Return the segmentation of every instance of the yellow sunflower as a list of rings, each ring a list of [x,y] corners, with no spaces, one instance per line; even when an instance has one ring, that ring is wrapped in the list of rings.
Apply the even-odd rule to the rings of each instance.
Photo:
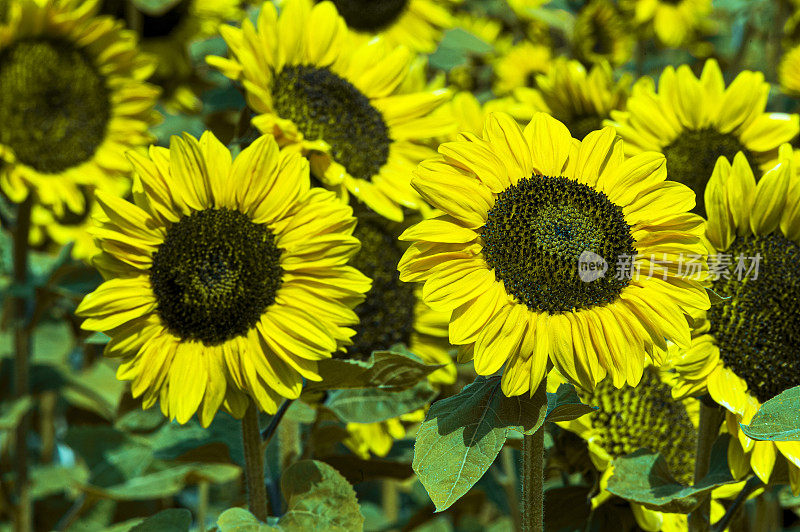
[[[58,216],[66,209],[82,214],[85,206],[80,186],[117,187],[120,180],[126,180],[131,167],[123,154],[129,149],[149,143],[152,139],[147,129],[158,117],[153,109],[158,93],[158,88],[142,82],[153,72],[154,64],[138,53],[134,34],[109,17],[95,17],[91,15],[95,2],[33,1],[10,0],[8,23],[0,27],[0,163],[0,188],[13,202],[20,202],[33,190],[41,203],[52,206]]]
[[[590,458],[602,475],[599,481],[600,492],[592,498],[592,507],[597,507],[612,496],[605,488],[614,472],[612,464],[613,460],[641,449],[657,452],[665,459],[674,478],[684,485],[694,485],[695,451],[699,413],[699,401],[695,399],[676,400],[672,398],[667,369],[647,365],[637,387],[614,388],[608,381],[601,382],[594,390],[579,392],[584,403],[597,407],[596,411],[569,422],[557,422],[559,426],[578,435],[587,442]],[[687,530],[687,516],[683,514],[665,513],[649,509],[631,502],[633,514],[639,526],[647,532],[683,532]],[[724,515],[725,509],[715,498],[734,496],[740,491],[743,483],[715,489],[712,494],[711,519],[715,522]],[[548,391],[555,392],[564,379],[556,370],[548,375],[547,383]]]
[[[37,247],[54,245],[59,248],[72,242],[71,256],[76,259],[87,261],[100,252],[93,237],[89,231],[94,225],[93,218],[102,215],[102,210],[99,205],[94,199],[94,194],[89,192],[87,187],[82,187],[80,191],[84,194],[85,208],[83,213],[77,214],[66,208],[62,214],[58,215],[45,205],[35,203],[32,208],[30,238],[31,244]]]
[[[374,350],[384,350],[401,342],[426,363],[446,365],[428,376],[428,382],[435,386],[451,384],[456,380],[456,368],[449,353],[448,330],[449,315],[432,309],[422,301],[421,286],[401,282],[396,268],[404,250],[396,235],[382,219],[368,213],[359,213],[357,226],[353,234],[362,244],[361,250],[351,259],[351,265],[372,279],[372,286],[365,299],[355,310],[359,320],[353,342],[341,356],[349,358],[367,358]],[[405,437],[407,424],[421,422],[424,418],[424,410],[420,409],[402,416],[375,423],[348,423],[346,428],[350,435],[343,443],[364,459],[371,453],[379,457],[388,454],[394,441]]]
[[[694,38],[696,32],[703,24],[712,10],[712,0],[621,0],[620,5],[624,12],[632,13],[634,21],[637,25],[651,26],[659,42],[668,47],[676,48],[686,44]]]
[[[94,262],[107,281],[83,300],[77,310],[86,330],[103,331],[111,337],[104,354],[123,359],[116,375],[122,380],[131,380],[133,396],[142,395],[145,409],[159,400],[163,414],[184,424],[198,410],[201,423],[207,427],[219,407],[241,419],[251,396],[262,410],[273,414],[282,398],[298,398],[303,378],[318,381],[317,362],[348,342],[358,319],[352,308],[362,300],[370,281],[347,263],[360,246],[351,233],[355,224],[351,208],[336,200],[333,194],[320,188],[310,188],[307,161],[294,152],[281,152],[271,136],[260,137],[232,161],[229,150],[208,132],[198,141],[191,136],[173,137],[169,148],[151,147],[149,157],[130,155],[137,175],[133,204],[101,192],[96,196],[105,216],[93,232],[103,253]]]
[[[532,43],[527,41],[522,41],[505,54],[494,61],[494,72],[495,76],[494,91],[496,95],[501,96],[510,93],[519,87],[529,87],[534,86],[537,74],[546,73],[550,67],[551,61],[551,52],[549,47]]]
[[[577,139],[583,139],[589,132],[602,128],[603,120],[610,117],[611,111],[624,109],[632,80],[629,74],[622,75],[618,81],[614,80],[613,72],[609,64],[604,61],[595,65],[588,71],[580,62],[563,58],[555,60],[548,74],[537,76],[534,83],[527,87],[521,87],[514,91],[516,101],[515,110],[509,112],[519,120],[529,121],[535,112],[545,112],[563,122]]]
[[[536,391],[550,361],[571,381],[591,388],[609,373],[615,386],[638,383],[643,370],[645,351],[660,361],[666,339],[688,347],[691,333],[685,315],[695,308],[709,308],[708,296],[699,282],[677,270],[682,254],[697,254],[698,277],[703,277],[702,219],[686,212],[694,206],[694,193],[679,183],[667,182],[664,156],[649,152],[626,160],[612,127],[591,133],[582,141],[574,140],[563,124],[543,113],[537,113],[523,131],[509,115],[495,112],[487,120],[482,137],[465,132],[460,141],[440,145],[440,157],[423,162],[414,174],[413,187],[445,215],[413,225],[399,238],[414,241],[399,263],[402,281],[424,281],[423,298],[435,310],[452,313],[449,329],[450,343],[463,346],[459,361],[473,360],[478,375],[492,375],[503,367],[502,391],[509,396]]]
[[[781,59],[779,66],[779,80],[781,88],[784,92],[793,96],[800,96],[800,45],[797,45],[786,52]]]
[[[598,63],[605,60],[614,66],[622,65],[631,59],[636,41],[628,25],[627,20],[619,11],[616,5],[609,0],[590,0],[576,15],[571,39],[575,57],[587,64]]]
[[[452,26],[453,20],[450,10],[441,0],[383,0],[377,2],[373,0],[331,0],[351,31],[363,42],[378,36],[384,38],[392,47],[405,46],[418,53],[430,53],[436,50],[444,31]],[[309,8],[322,0],[301,0],[308,4]],[[282,5],[295,0],[281,0]],[[451,2],[456,5],[462,1]]]
[[[800,128],[797,115],[764,112],[770,87],[761,72],[744,71],[726,88],[718,63],[714,60],[707,60],[699,80],[687,65],[681,65],[677,70],[670,66],[660,76],[657,92],[652,78],[641,78],[634,86],[625,111],[611,111],[612,123],[625,141],[626,154],[631,155],[651,150],[660,151],[666,155],[669,179],[689,185],[701,200],[719,155],[732,160],[736,152],[743,152],[758,174],[773,165],[778,146],[796,136]],[[698,201],[695,212],[702,214],[706,212],[702,201]]]
[[[282,148],[303,152],[310,160],[312,173],[327,186],[335,189],[343,195],[352,194],[374,211],[389,219],[397,221],[404,219],[402,208],[421,209],[424,202],[410,186],[410,173],[419,161],[433,152],[416,142],[448,133],[452,120],[430,113],[450,97],[445,89],[400,95],[396,89],[407,75],[413,57],[402,47],[389,52],[384,41],[376,40],[353,48],[344,20],[338,16],[332,3],[324,2],[311,7],[303,0],[289,0],[279,18],[273,4],[265,3],[260,13],[256,29],[248,19],[240,29],[224,25],[220,31],[230,47],[231,59],[209,56],[206,60],[230,78],[242,81],[250,107],[259,114],[252,121],[262,132],[274,134]]]
[[[159,7],[148,10],[142,9],[141,4],[133,5],[130,0],[104,0],[103,12],[127,21],[140,35],[142,50],[156,57],[158,66],[152,81],[162,87],[165,108],[171,112],[197,112],[202,105],[195,88],[198,81],[189,53],[190,43],[216,35],[219,25],[225,22],[238,21],[244,17],[245,11],[241,9],[239,0],[181,0],[169,3],[167,10]]]
[[[738,429],[738,422],[749,423],[761,404],[783,391],[799,384],[800,366],[796,333],[800,324],[800,308],[797,303],[800,292],[797,270],[800,265],[800,181],[794,175],[791,146],[781,145],[779,162],[756,183],[753,170],[742,153],[736,154],[732,166],[725,157],[719,159],[706,189],[708,220],[706,235],[710,244],[709,264],[713,290],[725,299],[695,319],[696,329],[691,346],[670,359],[677,373],[675,391],[677,397],[706,393],[727,410],[728,428],[732,435],[738,435],[739,448],[734,448],[764,483],[769,481],[779,452],[788,460],[791,485],[794,492],[800,491],[800,442],[752,441]]]

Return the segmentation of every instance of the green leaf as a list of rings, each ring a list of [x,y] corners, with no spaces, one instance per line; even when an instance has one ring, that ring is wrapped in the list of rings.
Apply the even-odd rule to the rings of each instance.
[[[29,395],[15,400],[7,402],[3,402],[0,406],[0,430],[14,430],[20,422],[25,414],[29,411],[32,405],[32,399]]]
[[[763,403],[749,425],[740,424],[742,431],[749,437],[755,440],[766,441],[800,441],[800,385],[784,391],[775,397]]]
[[[184,489],[186,485],[196,484],[203,480],[214,484],[230,482],[237,479],[242,471],[238,467],[230,464],[207,464],[197,463],[177,466],[157,472],[135,477],[119,485],[106,488],[84,487],[87,491],[97,496],[117,500],[141,500],[156,499],[174,495]]]
[[[119,403],[127,385],[116,378],[116,371],[111,367],[111,363],[105,359],[99,359],[96,363],[77,374],[69,376],[70,384],[62,390],[63,398],[73,405],[95,413],[110,421],[115,418]]]
[[[217,523],[220,532],[271,532],[277,529],[260,521],[247,510],[240,508],[231,508],[221,513],[218,518]]]
[[[73,466],[55,465],[44,465],[34,467],[31,471],[31,475],[32,487],[30,495],[33,500],[40,499],[49,496],[77,490],[84,483],[88,480],[89,472],[85,467],[78,465]]]
[[[569,421],[575,419],[598,409],[598,407],[590,406],[582,403],[577,394],[573,385],[566,383],[562,383],[555,393],[547,393],[547,408],[546,421],[553,422],[558,422]]]
[[[546,404],[526,395],[509,398],[504,396],[500,389],[500,377],[479,377],[455,396],[433,403],[424,421],[418,430],[412,466],[436,507],[436,511],[445,510],[467,492],[486,472],[503,446],[510,428],[530,435],[541,427],[545,419],[547,409]]]
[[[427,382],[422,382],[411,388],[400,391],[395,391],[371,388],[366,389],[338,390],[329,393],[325,405],[337,415],[344,422],[370,423],[387,420],[416,410],[425,406],[439,393],[432,389]]]
[[[727,463],[727,452],[730,435],[722,434],[713,445],[709,473],[693,486],[684,486],[673,477],[665,460],[660,454],[641,449],[624,457],[616,458],[613,463],[614,475],[609,479],[607,489],[610,493],[657,511],[672,513],[689,513],[699,505],[704,494],[717,487],[735,482],[731,475]]]
[[[333,389],[348,389],[375,388],[398,391],[410,388],[422,381],[430,374],[444,365],[427,365],[415,356],[407,352],[402,352],[398,347],[387,351],[374,351],[368,360],[326,359],[319,361],[319,372],[323,380],[317,383],[308,383],[304,392],[309,392]]]
[[[281,530],[302,532],[311,530],[342,531],[362,530],[364,522],[355,493],[351,485],[333,468],[325,463],[313,460],[301,460],[288,468],[281,477],[281,486],[282,492],[287,501],[288,511],[279,519],[278,526]]]
[[[130,529],[130,532],[159,532],[168,530],[178,532],[188,532],[192,522],[192,516],[189,510],[185,509],[167,509],[156,514]]]
[[[140,11],[148,15],[156,17],[162,15],[179,4],[182,0],[131,0],[134,6]]]
[[[111,338],[102,332],[95,332],[84,340],[86,344],[93,344],[104,345],[108,343]]]

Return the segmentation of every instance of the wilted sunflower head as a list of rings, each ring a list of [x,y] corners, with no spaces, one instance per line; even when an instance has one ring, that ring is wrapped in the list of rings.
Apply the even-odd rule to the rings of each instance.
[[[612,111],[611,115],[619,134],[626,142],[627,154],[634,154],[650,150],[660,151],[666,155],[669,178],[685,184],[694,190],[698,198],[702,198],[718,157],[723,156],[731,160],[741,151],[758,174],[772,166],[778,146],[796,136],[800,128],[797,115],[765,112],[769,88],[761,72],[742,71],[726,89],[718,63],[714,60],[707,60],[699,80],[686,64],[677,68],[667,67],[660,77],[657,91],[651,78],[643,78],[635,84],[626,111]],[[705,216],[707,207],[699,200],[694,212]]]
[[[610,117],[611,110],[624,110],[632,80],[630,75],[624,75],[616,82],[612,70],[608,63],[604,61],[595,65],[588,71],[579,61],[557,58],[547,73],[536,77],[536,83],[531,87],[520,87],[514,91],[515,100],[512,113],[518,119],[529,120],[535,112],[546,112],[564,123],[574,137],[581,140],[590,132],[601,128],[604,120]]]
[[[369,280],[347,263],[360,244],[351,234],[355,223],[351,209],[320,188],[309,188],[307,160],[292,152],[280,152],[272,136],[261,137],[232,160],[229,150],[208,132],[199,141],[190,136],[173,137],[169,149],[152,146],[148,157],[131,154],[137,177],[133,204],[100,192],[96,197],[107,218],[93,232],[103,253],[94,262],[107,281],[82,301],[77,310],[85,329],[105,332],[111,337],[104,354],[122,359],[117,376],[132,381],[133,396],[143,395],[145,408],[159,400],[164,414],[184,424],[197,410],[205,427],[220,407],[241,418],[252,396],[261,409],[274,413],[281,398],[297,398],[304,379],[319,380],[316,361],[325,358],[347,342],[358,319],[352,309],[369,287]]]
[[[791,146],[785,144],[780,147],[779,164],[766,172],[758,183],[743,154],[737,154],[732,165],[724,158],[719,159],[706,191],[706,203],[709,214],[707,236],[711,246],[709,264],[713,273],[711,286],[724,300],[710,308],[703,316],[690,348],[677,354],[673,361],[678,377],[677,395],[699,394],[707,390],[711,397],[730,412],[729,430],[738,436],[755,473],[766,483],[771,475],[778,449],[796,466],[800,463],[800,446],[795,442],[754,442],[738,430],[738,422],[748,424],[761,404],[783,391],[800,384],[797,354],[800,343],[797,333],[800,328],[800,284],[797,280],[797,270],[800,266],[800,186],[794,172]],[[795,469],[790,479],[795,490],[800,489],[800,477]]]
[[[585,63],[591,64],[607,61],[614,66],[622,65],[631,58],[635,44],[635,39],[631,32],[626,20],[619,11],[615,4],[608,0],[592,0],[581,8],[575,19],[572,38],[572,44],[575,56]]]
[[[109,17],[92,17],[92,2],[24,2],[11,0],[9,7],[16,15],[0,28],[0,133],[0,157],[6,164],[0,166],[0,187],[15,202],[21,201],[33,190],[41,203],[52,207],[60,217],[66,208],[79,214],[86,208],[80,188],[87,185],[115,189],[123,186],[130,167],[124,156],[125,151],[149,142],[148,126],[156,119],[153,109],[158,92],[156,88],[143,82],[152,71],[154,65],[137,53],[135,37]],[[108,48],[117,49],[120,53],[108,54]]]
[[[464,346],[462,359],[474,358],[477,374],[490,375],[504,367],[502,390],[509,396],[536,390],[550,361],[569,379],[590,389],[609,373],[615,386],[637,383],[642,373],[645,350],[660,359],[666,338],[687,346],[691,338],[684,313],[693,308],[708,309],[708,298],[700,284],[703,274],[702,219],[686,212],[694,205],[693,193],[681,184],[665,182],[664,156],[653,153],[626,160],[612,127],[591,133],[581,142],[572,138],[564,125],[544,113],[537,113],[523,132],[510,116],[497,112],[488,118],[482,136],[465,133],[460,141],[440,145],[440,157],[421,163],[412,182],[421,195],[445,214],[410,227],[400,238],[413,242],[399,264],[402,281],[424,281],[423,300],[436,310],[452,313],[449,331],[451,343]],[[681,254],[696,254],[699,280],[689,279],[677,269]]]
[[[310,160],[312,173],[327,186],[336,190],[345,198],[350,194],[384,217],[398,221],[403,219],[402,207],[421,209],[424,203],[409,184],[409,173],[419,161],[431,152],[415,142],[448,133],[453,119],[440,115],[432,116],[431,112],[449,98],[448,90],[436,90],[400,95],[398,89],[409,70],[413,56],[403,47],[390,51],[383,40],[371,41],[355,47],[343,19],[336,14],[332,3],[325,2],[311,6],[304,0],[288,1],[279,17],[274,6],[267,2],[261,11],[256,28],[248,20],[243,23],[243,31],[226,25],[221,30],[230,48],[232,59],[209,56],[208,61],[232,79],[242,79],[247,93],[248,104],[259,114],[252,122],[263,132],[274,134],[282,147],[304,153]],[[313,32],[306,31],[308,27],[319,28]]]

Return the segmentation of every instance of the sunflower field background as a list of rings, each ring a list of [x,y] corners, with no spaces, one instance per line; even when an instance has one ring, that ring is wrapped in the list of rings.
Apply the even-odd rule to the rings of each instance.
[[[800,1],[784,0],[0,0],[0,530],[232,531],[779,531],[800,529],[800,79]]]

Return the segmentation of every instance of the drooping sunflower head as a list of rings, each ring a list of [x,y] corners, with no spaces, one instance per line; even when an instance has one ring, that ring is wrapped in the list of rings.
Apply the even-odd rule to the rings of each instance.
[[[694,205],[694,194],[682,184],[665,182],[664,156],[652,152],[626,160],[612,127],[590,133],[582,142],[572,138],[564,125],[542,112],[535,115],[523,132],[508,114],[490,114],[482,136],[465,133],[460,141],[440,145],[440,157],[421,163],[412,182],[423,197],[446,214],[410,227],[400,239],[414,241],[399,264],[402,281],[424,281],[423,298],[433,309],[452,313],[449,330],[451,343],[464,346],[461,359],[474,358],[477,374],[491,375],[505,366],[501,389],[509,396],[535,391],[551,361],[567,378],[590,389],[609,373],[615,386],[637,383],[641,375],[646,351],[659,360],[667,338],[684,346],[691,340],[685,314],[693,308],[708,309],[709,300],[699,282],[704,272],[703,220],[686,212]],[[677,268],[682,253],[697,259],[697,280],[689,278]]]
[[[675,48],[688,44],[694,37],[698,30],[704,26],[712,9],[712,0],[621,0],[620,5],[623,12],[632,13],[636,24],[655,34],[659,42],[668,47]]]
[[[287,2],[279,18],[271,2],[263,5],[256,28],[248,21],[243,22],[243,31],[226,25],[221,31],[230,47],[232,59],[209,56],[208,61],[233,79],[241,79],[247,92],[248,103],[259,115],[252,121],[262,132],[274,134],[283,148],[303,152],[310,159],[312,173],[327,186],[335,189],[343,195],[352,194],[371,209],[392,220],[403,220],[402,207],[420,209],[424,204],[408,183],[411,169],[430,152],[415,142],[448,133],[452,120],[443,115],[431,116],[431,112],[450,97],[446,89],[399,95],[398,88],[407,74],[412,57],[405,48],[397,48],[390,52],[384,41],[378,40],[355,46],[343,20],[328,1],[309,7],[304,0]],[[318,28],[308,33],[308,27]]]
[[[105,215],[94,233],[103,252],[94,262],[107,281],[82,301],[77,310],[85,329],[106,332],[111,338],[104,353],[123,359],[117,374],[121,380],[131,380],[133,396],[143,395],[145,408],[159,400],[164,414],[184,424],[197,410],[206,426],[220,407],[241,418],[251,396],[262,410],[275,413],[279,399],[298,397],[303,379],[319,380],[316,362],[348,342],[358,318],[352,310],[369,287],[369,281],[347,263],[360,244],[351,234],[355,223],[351,209],[335,199],[333,193],[309,186],[307,161],[294,152],[280,152],[272,137],[262,136],[232,161],[230,152],[209,132],[198,141],[189,135],[173,138],[169,149],[152,146],[148,157],[131,154],[137,177],[133,204],[100,192],[96,197]]]
[[[499,96],[508,94],[518,87],[531,87],[535,85],[537,75],[548,72],[551,66],[551,52],[549,47],[525,41],[516,46],[494,61],[494,72],[495,76],[494,91]]]
[[[726,89],[718,63],[714,60],[707,60],[699,80],[686,64],[677,68],[667,67],[660,77],[657,91],[651,78],[643,78],[635,84],[626,111],[612,111],[611,115],[619,135],[625,140],[627,153],[634,154],[649,150],[660,151],[666,155],[669,178],[685,184],[694,190],[698,198],[702,198],[718,157],[722,156],[732,160],[738,152],[742,152],[758,174],[773,165],[778,146],[796,136],[800,128],[797,115],[765,112],[769,88],[761,72],[743,71]],[[699,200],[695,212],[705,216],[706,206]]]
[[[737,154],[732,165],[723,157],[718,161],[706,191],[706,203],[709,213],[707,239],[713,247],[710,252],[711,287],[725,300],[713,306],[703,315],[690,348],[673,356],[677,377],[676,395],[681,396],[706,392],[729,411],[729,431],[739,435],[740,443],[749,456],[754,472],[767,483],[775,461],[776,444],[772,442],[753,442],[738,430],[738,422],[749,423],[761,404],[785,390],[800,384],[797,351],[800,345],[797,333],[800,328],[800,287],[796,273],[800,263],[800,185],[794,174],[791,146],[781,145],[780,163],[766,172],[758,183],[743,154]],[[776,447],[795,465],[800,465],[800,447],[794,442],[779,442]],[[795,468],[790,478],[794,489],[800,488],[800,476]]]
[[[14,201],[22,201],[32,189],[42,204],[51,206],[61,216],[65,207],[76,213],[82,213],[85,206],[80,186],[118,187],[131,170],[123,152],[151,141],[148,126],[158,117],[153,108],[158,92],[156,88],[143,82],[153,70],[154,64],[139,54],[133,34],[121,28],[121,24],[108,17],[92,17],[91,2],[23,2],[12,0],[10,7],[17,15],[0,27],[0,132],[0,159],[8,163],[0,166],[0,187]],[[111,55],[109,49],[118,50]]]
[[[529,120],[535,112],[546,112],[564,123],[575,138],[582,139],[590,132],[602,128],[603,120],[610,117],[611,111],[624,109],[632,80],[630,75],[624,75],[616,82],[610,65],[604,61],[587,70],[579,61],[560,58],[555,61],[547,74],[537,76],[535,85],[528,87],[521,87],[514,91],[515,103],[514,115],[519,119]]]
[[[632,56],[635,40],[625,19],[619,11],[616,5],[608,0],[590,0],[579,12],[576,17],[573,29],[572,44],[575,56],[585,63],[592,64],[607,61],[616,67],[628,61]]]

